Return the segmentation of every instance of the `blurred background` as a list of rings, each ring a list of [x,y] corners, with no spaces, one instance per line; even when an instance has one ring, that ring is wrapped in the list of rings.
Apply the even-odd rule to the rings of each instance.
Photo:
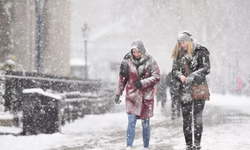
[[[248,48],[248,43],[250,40],[250,4],[249,0],[233,1],[219,0],[215,1],[199,0],[125,0],[68,0],[60,1],[38,0],[0,0],[0,60],[2,70],[6,69],[6,66],[12,66],[12,70],[17,70],[62,76],[82,78],[86,80],[91,79],[99,79],[103,81],[116,84],[118,77],[118,72],[121,61],[125,55],[130,51],[130,47],[133,41],[137,39],[141,39],[149,52],[157,61],[163,75],[171,71],[172,64],[171,53],[176,43],[177,33],[181,30],[190,30],[197,41],[207,47],[210,52],[211,72],[208,76],[209,86],[212,92],[250,95],[250,71],[249,60],[250,52]]]

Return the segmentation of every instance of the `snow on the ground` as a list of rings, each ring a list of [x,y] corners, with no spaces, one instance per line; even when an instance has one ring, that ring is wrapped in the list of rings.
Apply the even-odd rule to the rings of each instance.
[[[102,146],[110,147],[114,147],[114,149],[125,149],[126,142],[126,138],[127,116],[124,109],[120,112],[114,113],[108,113],[101,115],[87,115],[82,119],[77,120],[72,123],[68,123],[62,127],[61,133],[50,134],[44,134],[29,136],[0,135],[0,150],[45,150],[58,149],[64,146],[70,147],[74,147],[86,145],[95,145],[91,150],[99,150],[106,149]],[[236,123],[226,123],[218,125],[208,126],[204,126],[204,131],[202,139],[202,145],[204,150],[243,150],[250,149],[249,144],[250,131],[249,129],[250,123],[249,120],[240,124]],[[169,145],[172,145],[172,149],[177,150],[184,149],[185,145],[182,129],[181,120],[176,120],[176,122],[172,124],[170,117],[162,114],[160,106],[155,106],[155,116],[151,120],[151,137],[150,146],[156,150],[158,145],[166,145],[166,150]],[[241,111],[247,114],[249,119],[250,112],[250,97],[227,95],[211,94],[211,100],[206,103],[206,108],[209,109],[209,106],[218,106],[224,109]],[[141,135],[136,135],[135,142],[134,140],[135,149],[142,149],[142,140]],[[121,110],[125,107],[124,101],[118,106]],[[141,122],[137,121],[136,129],[141,128]],[[172,131],[177,129],[179,131]],[[244,122],[244,116],[242,118]],[[98,145],[102,145],[99,148]]]
[[[238,110],[244,113],[246,113],[250,114],[250,97],[242,96],[236,96],[228,94],[227,95],[213,94],[211,96],[211,100],[207,102],[207,104],[212,105],[224,106],[223,107],[223,108],[228,109]]]

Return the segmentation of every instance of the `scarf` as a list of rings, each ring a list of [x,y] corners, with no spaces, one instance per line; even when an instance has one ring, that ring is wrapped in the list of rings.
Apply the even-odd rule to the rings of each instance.
[[[140,59],[135,58],[132,54],[132,60],[134,63],[136,67],[138,73],[141,78],[144,79],[145,75],[145,71],[146,61],[147,61],[149,57],[147,56],[149,56],[148,53],[144,53],[144,55],[143,53]]]

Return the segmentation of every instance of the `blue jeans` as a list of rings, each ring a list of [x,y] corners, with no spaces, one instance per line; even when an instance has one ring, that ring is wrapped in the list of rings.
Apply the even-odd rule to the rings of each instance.
[[[136,116],[132,114],[128,114],[128,119],[127,136],[127,146],[132,146],[134,139],[135,135],[135,131],[136,121],[137,121]],[[148,117],[147,119],[143,119],[141,120],[142,124],[142,128],[143,128],[142,132],[143,138],[144,147],[147,148],[149,147],[150,135],[150,120]]]

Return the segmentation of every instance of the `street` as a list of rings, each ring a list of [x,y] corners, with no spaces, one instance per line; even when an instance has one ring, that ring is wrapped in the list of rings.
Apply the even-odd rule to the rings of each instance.
[[[204,126],[204,130],[201,145],[202,143],[202,149],[206,150],[219,149],[223,149],[231,150],[229,149],[245,150],[250,148],[249,138],[250,134],[249,128],[250,122],[250,114],[226,106],[214,105],[217,99],[213,99],[207,102],[205,107],[203,120]],[[98,126],[91,130],[75,133],[69,132],[65,132],[66,135],[76,139],[70,144],[66,144],[57,148],[53,148],[49,150],[124,150],[126,146],[126,129],[127,117],[124,108],[125,106],[123,102],[121,105],[116,105],[116,108],[111,113],[100,116],[86,116],[86,120],[91,121],[87,124],[92,124]],[[159,104],[155,106],[155,115],[151,120],[151,131],[150,150],[185,150],[185,144],[182,129],[182,118],[178,118],[174,120],[171,120],[170,115],[170,103],[168,99],[167,106],[167,110],[162,111]],[[140,120],[137,120],[136,132],[133,149],[137,150],[142,149],[142,129]],[[77,127],[72,124],[67,125],[64,130],[71,130],[67,128]],[[83,124],[81,128],[85,128]]]
[[[124,99],[123,97],[121,104],[114,107],[111,112],[99,115],[87,115],[83,118],[76,120],[61,127],[61,132],[52,134],[43,134],[24,136],[4,135],[0,136],[0,144],[1,150],[125,150],[126,142],[127,116],[125,112],[125,106]],[[228,95],[223,95],[212,93],[210,101],[207,101],[203,115],[204,116],[203,120],[204,126],[201,144],[203,150],[245,150],[250,149],[249,136],[250,138],[250,102],[249,97]],[[182,130],[182,119],[181,117],[171,121],[170,114],[170,99],[167,100],[166,110],[162,111],[159,104],[155,104],[154,117],[150,119],[151,129],[150,150],[185,150],[185,142]],[[141,150],[143,149],[141,121],[137,119],[135,139],[133,145],[133,150]]]

